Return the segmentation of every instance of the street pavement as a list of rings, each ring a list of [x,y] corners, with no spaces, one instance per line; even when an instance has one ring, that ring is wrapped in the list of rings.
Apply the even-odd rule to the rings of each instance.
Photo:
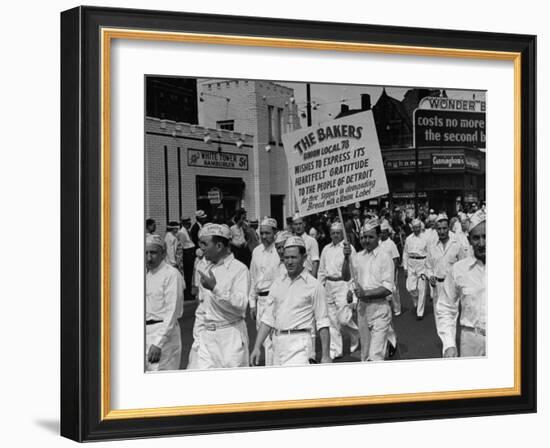
[[[390,360],[424,359],[441,357],[442,346],[436,331],[433,313],[432,301],[428,297],[423,320],[417,320],[416,315],[412,301],[405,287],[405,272],[400,267],[398,277],[398,284],[402,306],[402,314],[392,319],[398,342],[398,347],[395,354]],[[192,332],[197,301],[185,301],[183,317],[179,320],[182,336],[182,356],[180,368],[185,369],[187,365],[189,353],[193,341]],[[344,337],[344,356],[333,362],[360,362],[360,351],[356,349],[355,353],[349,353],[349,340]],[[256,328],[255,323],[247,313],[246,322],[248,330],[250,350],[252,349],[256,336]],[[317,338],[317,352],[320,356],[319,338]]]

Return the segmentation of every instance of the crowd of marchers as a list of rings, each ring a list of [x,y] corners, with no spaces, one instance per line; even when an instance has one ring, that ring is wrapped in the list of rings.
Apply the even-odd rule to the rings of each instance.
[[[146,222],[145,262],[146,266],[146,330],[145,361],[146,371],[180,369],[182,345],[179,321],[182,315],[184,298],[197,300],[193,325],[193,338],[187,369],[229,368],[262,365],[300,365],[320,362],[329,363],[343,355],[343,338],[349,338],[351,352],[358,350],[361,361],[380,361],[391,358],[399,343],[392,320],[401,314],[401,300],[397,283],[398,268],[402,267],[406,276],[406,290],[414,305],[417,319],[423,319],[427,298],[432,297],[436,332],[442,342],[442,357],[486,356],[486,209],[484,205],[451,216],[431,210],[416,217],[407,216],[398,209],[366,210],[354,209],[340,221],[336,213],[330,212],[305,218],[295,215],[280,231],[277,221],[270,217],[248,222],[244,210],[238,210],[230,222],[210,219],[203,210],[196,211],[194,224],[188,219],[168,223],[164,239],[156,234],[156,224],[152,219]],[[250,341],[245,320],[248,315],[256,322],[256,340]]]

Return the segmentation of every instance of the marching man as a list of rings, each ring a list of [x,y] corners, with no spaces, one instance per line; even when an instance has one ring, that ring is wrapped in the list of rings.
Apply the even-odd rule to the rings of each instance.
[[[421,320],[424,314],[426,291],[426,265],[425,267],[428,246],[427,241],[421,234],[421,221],[417,218],[412,221],[412,228],[413,232],[406,238],[403,256],[403,262],[404,268],[407,274],[406,287],[412,298],[416,310],[417,320]]]
[[[205,259],[209,262],[204,271],[198,270],[200,276],[199,295],[202,301],[201,307],[204,313],[204,326],[200,336],[200,343],[198,350],[197,369],[203,369],[248,366],[248,334],[244,319],[248,301],[250,279],[248,270],[244,264],[237,260],[231,252],[229,245],[231,236],[231,232],[227,225],[213,224],[207,224],[201,229],[199,240]]]
[[[473,254],[455,263],[446,277],[436,306],[440,321],[438,333],[443,344],[443,357],[453,357],[486,356],[486,325],[487,309],[486,286],[486,215],[484,210],[479,210],[470,218],[469,239]],[[460,351],[457,350],[456,341],[456,328],[458,318],[460,323]],[[459,314],[459,303],[461,309]]]
[[[324,289],[318,280],[311,275],[304,266],[307,257],[305,244],[302,238],[293,236],[287,239],[284,248],[284,256],[287,273],[273,282],[268,298],[268,306],[262,316],[260,326],[253,350],[250,357],[251,365],[258,365],[261,353],[261,346],[268,335],[273,331],[273,365],[307,365],[312,356],[310,331],[315,326],[319,332],[322,348],[321,363],[330,363],[330,344],[329,321]]]
[[[333,359],[338,358],[343,356],[343,344],[342,331],[348,333],[351,341],[350,346],[350,352],[354,352],[357,348],[359,344],[359,336],[357,324],[351,319],[352,313],[346,310],[349,306],[347,302],[348,282],[344,281],[342,277],[342,267],[344,260],[344,242],[343,227],[340,222],[334,222],[330,228],[330,235],[332,242],[324,247],[321,255],[318,278],[320,282],[324,285],[327,299],[328,311],[330,322],[330,354]],[[355,253],[354,247],[352,247],[352,257]]]
[[[319,247],[316,239],[308,235],[305,231],[305,223],[303,218],[298,215],[293,217],[292,227],[295,235],[301,237],[305,244],[307,257],[305,264],[306,269],[315,277],[317,276],[319,265]]]
[[[389,237],[392,229],[388,221],[386,219],[381,225],[381,235],[380,246],[392,259],[394,263],[394,282],[396,286],[391,299],[393,309],[395,316],[399,316],[401,313],[401,304],[399,291],[397,287],[399,259],[399,252],[396,245],[393,240]]]
[[[250,268],[250,275],[251,285],[249,299],[250,313],[255,322],[258,330],[262,316],[266,307],[267,298],[271,286],[274,279],[271,273],[280,264],[280,258],[275,245],[275,234],[277,227],[277,223],[275,219],[269,218],[265,218],[261,221],[260,228],[260,234],[261,244],[253,250]],[[266,365],[272,365],[272,355],[271,338],[268,337],[264,343],[266,363]]]
[[[146,365],[146,371],[169,370],[176,370],[180,368],[181,352],[182,347],[181,340],[181,334],[178,320],[183,314],[183,295],[185,284],[182,276],[177,269],[169,265],[165,260],[165,252],[164,243],[159,235],[149,235],[146,239],[145,258],[147,271],[146,278],[146,345],[145,349]]]
[[[387,253],[379,247],[380,227],[378,219],[372,217],[365,224],[361,231],[360,240],[363,250],[352,257],[352,251],[349,244],[345,244],[344,253],[345,257],[342,269],[342,277],[346,280],[351,279],[351,268],[355,273],[355,293],[359,301],[357,308],[358,323],[361,347],[361,361],[385,360],[387,350],[388,338],[391,334],[392,313],[390,304],[391,294],[394,288],[394,266],[393,261]]]
[[[452,266],[459,260],[465,258],[465,254],[456,238],[450,238],[449,227],[449,221],[446,214],[439,214],[436,220],[435,228],[439,237],[436,243],[428,247],[428,254],[426,262],[426,274],[433,289],[433,295],[434,317],[437,330],[439,327],[439,319],[436,305],[446,277],[452,269]]]

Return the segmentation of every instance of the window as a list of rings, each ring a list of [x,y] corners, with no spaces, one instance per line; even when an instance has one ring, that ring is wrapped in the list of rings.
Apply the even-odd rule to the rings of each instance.
[[[234,131],[234,120],[222,120],[216,122],[216,128],[219,129],[231,131]]]
[[[268,139],[270,144],[274,144],[275,142],[275,128],[274,123],[275,125],[274,119],[275,121],[274,112],[274,107],[272,106],[268,106]]]

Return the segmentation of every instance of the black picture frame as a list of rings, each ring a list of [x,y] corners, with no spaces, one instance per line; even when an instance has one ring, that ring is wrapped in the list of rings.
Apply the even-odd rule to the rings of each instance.
[[[78,7],[61,13],[61,395],[61,435],[77,441],[81,441],[304,427],[536,412],[536,241],[536,36],[525,35],[292,20],[91,7]],[[518,243],[521,249],[520,278],[520,394],[512,396],[379,404],[175,416],[103,419],[101,339],[102,319],[101,305],[103,287],[101,242],[102,218],[101,168],[101,52],[100,29],[116,28],[341,42],[354,42],[412,47],[475,50],[516,53],[521,56],[520,169],[521,232]]]

